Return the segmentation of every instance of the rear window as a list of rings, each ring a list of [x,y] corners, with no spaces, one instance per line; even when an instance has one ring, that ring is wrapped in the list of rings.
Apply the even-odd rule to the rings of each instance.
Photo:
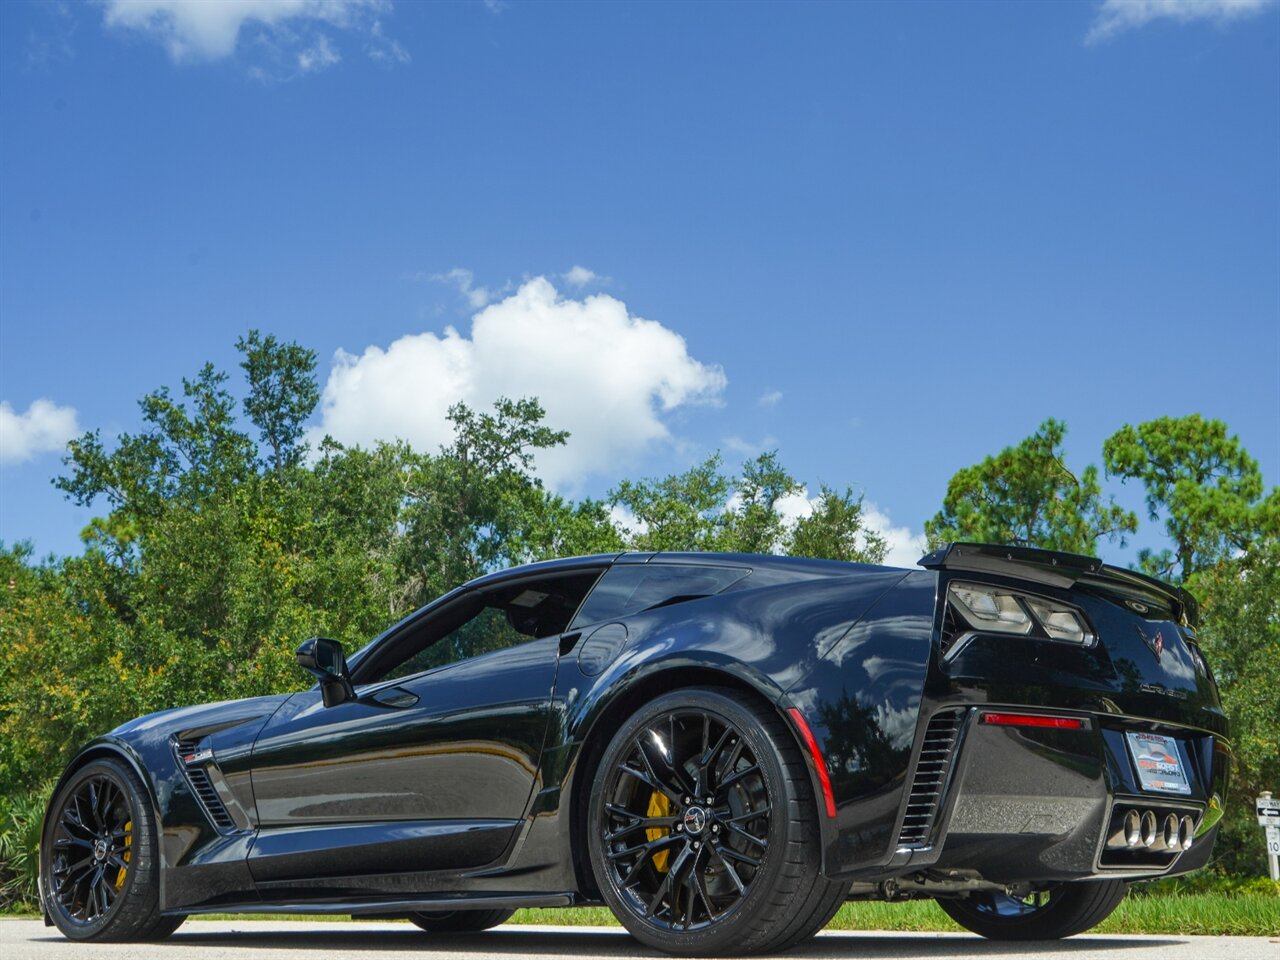
[[[718,594],[750,573],[750,568],[670,564],[618,564],[611,568],[601,579],[587,599],[574,620],[571,629],[591,623],[618,618],[663,605]]]

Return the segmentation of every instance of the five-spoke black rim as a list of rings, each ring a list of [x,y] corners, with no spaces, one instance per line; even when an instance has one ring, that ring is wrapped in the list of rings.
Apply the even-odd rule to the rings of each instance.
[[[656,717],[639,730],[616,764],[605,773],[604,804],[600,817],[604,856],[615,889],[634,914],[663,929],[680,931],[700,928],[723,919],[745,900],[767,857],[770,814],[768,786],[755,754],[736,726],[712,711],[677,710]]]
[[[120,785],[108,776],[93,776],[81,782],[63,800],[53,832],[50,865],[50,890],[53,901],[68,920],[82,924],[97,922],[108,913],[120,894],[128,877],[132,837],[132,822],[128,798]]]

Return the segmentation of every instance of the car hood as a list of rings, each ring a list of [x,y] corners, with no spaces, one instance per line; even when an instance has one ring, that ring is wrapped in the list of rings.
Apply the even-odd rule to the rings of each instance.
[[[107,737],[135,741],[176,734],[184,735],[190,732],[209,733],[228,726],[242,724],[255,719],[265,720],[279,708],[292,694],[278,694],[258,697],[209,703],[170,709],[147,714],[123,723],[108,733]]]

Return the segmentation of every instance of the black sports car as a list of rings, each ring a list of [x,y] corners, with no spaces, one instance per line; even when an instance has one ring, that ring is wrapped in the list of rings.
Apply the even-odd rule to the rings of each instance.
[[[67,768],[48,806],[41,849],[41,895],[46,918],[74,940],[165,937],[189,914],[213,911],[307,912],[406,917],[429,931],[473,931],[503,922],[515,907],[606,903],[638,940],[673,953],[742,953],[784,949],[821,929],[845,900],[933,898],[964,927],[993,938],[1060,938],[1092,928],[1116,907],[1131,880],[1187,872],[1205,864],[1215,840],[1229,762],[1227,726],[1212,676],[1195,640],[1196,603],[1182,590],[1084,556],[958,543],[927,555],[914,570],[760,555],[622,554],[543,562],[479,578],[414,613],[349,658],[326,638],[304,642],[297,660],[320,681],[306,692],[172,710],[135,719],[85,746]]]

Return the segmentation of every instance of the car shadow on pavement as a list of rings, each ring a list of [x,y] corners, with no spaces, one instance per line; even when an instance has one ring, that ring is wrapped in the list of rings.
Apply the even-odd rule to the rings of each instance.
[[[204,932],[190,928],[181,929],[165,942],[174,957],[181,957],[183,946],[302,950],[310,954],[408,951],[457,957],[478,956],[562,956],[659,957],[664,955],[645,947],[623,932],[501,929],[466,935],[427,934],[412,928],[351,931],[336,929],[255,931],[250,927],[233,931]],[[871,932],[831,932],[795,947],[784,955],[789,958],[884,958],[953,958],[961,950],[966,956],[995,957],[1017,954],[1062,954],[1116,951],[1118,956],[1126,950],[1179,946],[1186,942],[1173,938],[1108,938],[1102,935],[1081,939],[1032,942],[992,942],[974,936],[898,935],[887,936]]]

